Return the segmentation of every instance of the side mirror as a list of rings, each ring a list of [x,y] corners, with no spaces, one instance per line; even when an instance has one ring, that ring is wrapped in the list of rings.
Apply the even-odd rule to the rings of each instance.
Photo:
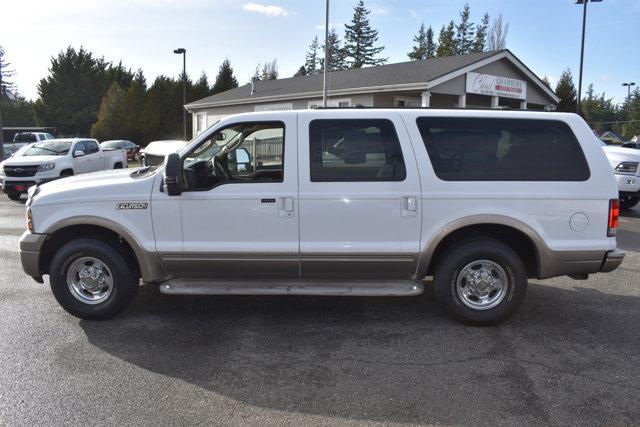
[[[76,150],[75,152],[74,150],[73,157],[80,157],[85,156],[85,152],[81,150]]]
[[[250,163],[250,155],[248,151],[244,148],[237,148],[235,151],[236,162],[239,164],[248,163]]]
[[[165,157],[164,190],[169,196],[177,196],[181,194],[183,181],[182,176],[182,163],[178,154],[179,153],[171,153]]]

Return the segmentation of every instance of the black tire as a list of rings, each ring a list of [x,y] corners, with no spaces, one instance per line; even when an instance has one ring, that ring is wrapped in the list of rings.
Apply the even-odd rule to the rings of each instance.
[[[15,201],[19,201],[21,198],[21,194],[23,193],[15,192],[9,192],[11,193],[6,193],[8,198],[11,200]]]
[[[457,321],[468,325],[483,326],[495,325],[509,319],[523,302],[527,288],[527,276],[525,267],[522,260],[515,251],[501,241],[485,238],[465,242],[450,249],[442,258],[434,273],[435,296],[441,307]],[[494,263],[501,267],[506,276],[506,291],[498,304],[492,307],[482,310],[471,307],[461,299],[457,289],[457,281],[460,274],[465,267],[481,260],[486,260]],[[465,286],[465,280],[461,279],[461,286]]]
[[[138,290],[139,280],[121,253],[108,243],[92,238],[79,238],[64,245],[54,256],[50,268],[50,285],[55,298],[64,309],[71,314],[82,319],[93,320],[101,320],[108,319],[116,315],[126,308],[134,298]],[[83,302],[72,293],[67,283],[67,273],[73,262],[83,257],[93,257],[104,263],[110,271],[113,278],[113,285],[111,293],[104,301],[93,305]]]
[[[66,169],[62,171],[61,170],[60,177],[62,178],[72,176],[74,175],[74,173],[72,169]]]
[[[640,197],[626,197],[626,196],[620,198],[620,206],[622,210],[625,210],[630,209],[637,205],[640,201]]]
[[[115,162],[114,169],[121,169],[123,168],[123,164],[121,162],[117,162],[116,164]]]

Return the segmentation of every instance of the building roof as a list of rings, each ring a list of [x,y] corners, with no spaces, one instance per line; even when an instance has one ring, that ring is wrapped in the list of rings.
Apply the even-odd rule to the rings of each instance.
[[[489,59],[499,59],[506,56],[528,72],[546,89],[546,85],[507,50],[494,51],[442,57],[354,69],[331,72],[328,76],[329,96],[354,93],[375,92],[385,87],[397,90],[427,89],[429,83],[460,70]],[[323,85],[323,74],[319,74],[256,82],[255,95],[251,95],[251,83],[189,103],[184,106],[189,110],[198,108],[248,103],[256,103],[289,99],[321,96]],[[549,90],[551,98],[555,98],[555,94]]]

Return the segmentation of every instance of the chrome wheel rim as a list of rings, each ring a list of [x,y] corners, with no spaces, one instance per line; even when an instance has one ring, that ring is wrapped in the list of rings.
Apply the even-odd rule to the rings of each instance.
[[[508,286],[508,279],[505,270],[495,262],[487,260],[478,260],[470,263],[461,270],[456,281],[456,289],[459,299],[467,306],[476,310],[488,310],[498,305],[504,298],[507,292]]]
[[[69,268],[67,274],[67,282],[69,290],[74,297],[83,303],[93,305],[98,304],[104,301],[111,295],[113,288],[113,276],[110,270],[104,262],[94,257],[81,257],[73,262]]]

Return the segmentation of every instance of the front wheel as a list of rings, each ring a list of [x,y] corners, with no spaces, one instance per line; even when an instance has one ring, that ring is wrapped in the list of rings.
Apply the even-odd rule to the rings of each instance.
[[[480,239],[466,242],[455,247],[444,256],[441,263],[435,268],[434,281],[436,298],[441,307],[457,321],[468,325],[485,326],[497,324],[510,318],[523,301],[526,293],[527,285],[527,275],[523,262],[515,251],[500,241],[489,239]]]
[[[620,198],[620,205],[621,209],[625,210],[630,209],[637,205],[640,201],[640,197],[629,197],[625,196]]]
[[[79,318],[91,320],[101,320],[111,318],[126,308],[136,295],[139,282],[137,277],[133,272],[121,253],[112,246],[100,240],[88,238],[80,238],[65,244],[56,254],[51,262],[50,273],[50,283],[53,294],[61,306],[69,313]]]

